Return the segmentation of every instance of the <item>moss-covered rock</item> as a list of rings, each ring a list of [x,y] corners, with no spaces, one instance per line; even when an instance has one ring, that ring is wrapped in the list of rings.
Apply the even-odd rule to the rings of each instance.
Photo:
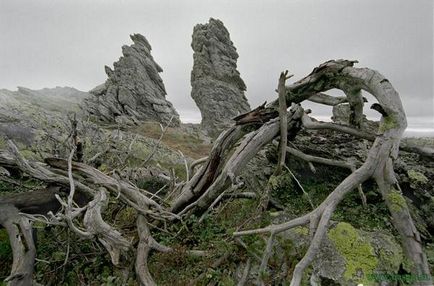
[[[332,281],[338,285],[356,285],[360,283],[366,285],[372,285],[370,278],[372,274],[381,273],[396,274],[400,266],[403,262],[403,253],[401,248],[392,235],[379,231],[368,232],[356,229],[351,224],[344,222],[340,222],[331,227],[323,241],[319,252],[312,263],[313,273],[321,281]],[[294,248],[302,249],[307,249],[310,239],[307,227],[298,227],[282,234],[279,243],[288,239],[292,241]]]
[[[328,237],[334,244],[337,249],[339,254],[343,256],[345,261],[345,271],[343,275],[343,278],[348,281],[353,281],[359,283],[367,282],[366,279],[366,275],[373,272],[377,267],[379,260],[375,255],[374,250],[368,239],[360,235],[358,231],[354,227],[347,223],[342,222],[328,232]]]
[[[387,196],[387,200],[389,201],[391,211],[396,212],[400,212],[402,209],[407,207],[407,205],[404,197],[397,191],[393,189]]]
[[[428,178],[422,173],[416,170],[412,169],[410,170],[408,170],[407,173],[409,178],[410,184],[411,187],[416,189],[418,187],[422,185],[424,185],[428,183]]]

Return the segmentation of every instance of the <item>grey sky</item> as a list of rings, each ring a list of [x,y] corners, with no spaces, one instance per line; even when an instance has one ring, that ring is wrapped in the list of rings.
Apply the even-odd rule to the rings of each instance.
[[[434,117],[433,86],[433,0],[427,0],[315,0],[269,1],[238,0],[218,1],[214,0],[182,1],[156,0],[129,1],[109,0],[40,0],[34,1],[12,0],[0,0],[0,88],[15,89],[17,85],[32,88],[71,86],[83,90],[88,90],[105,81],[104,65],[110,65],[120,57],[122,44],[131,44],[129,34],[138,32],[146,36],[153,47],[153,57],[164,69],[162,76],[168,92],[168,98],[186,119],[197,110],[190,96],[190,73],[192,66],[191,36],[194,24],[207,22],[209,17],[219,18],[224,22],[240,55],[238,66],[242,77],[247,85],[247,96],[252,107],[275,97],[274,91],[280,71],[287,68],[295,75],[294,80],[304,77],[317,65],[324,61],[335,58],[358,59],[360,65],[377,69],[386,76],[400,93],[408,116]],[[324,116],[324,109],[316,111]]]

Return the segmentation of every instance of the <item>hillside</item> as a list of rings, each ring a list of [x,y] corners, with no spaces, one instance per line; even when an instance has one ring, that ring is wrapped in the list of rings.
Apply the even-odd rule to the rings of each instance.
[[[375,285],[392,279],[429,286],[434,260],[434,164],[431,139],[400,139],[404,128],[402,107],[394,101],[393,87],[373,70],[354,67],[355,61],[333,60],[324,63],[300,80],[285,87],[286,73],[281,74],[278,89],[280,98],[230,120],[230,125],[216,138],[210,138],[200,125],[185,124],[170,126],[154,122],[133,120],[127,124],[100,122],[81,109],[79,104],[87,94],[70,88],[45,89],[36,91],[20,88],[17,92],[1,91],[0,124],[0,232],[0,279],[10,280],[0,285],[139,285],[290,285],[340,285]],[[357,103],[344,123],[316,121],[315,116],[301,106],[305,100],[320,100],[329,104],[347,104],[348,98],[334,98],[317,93],[346,81],[356,86],[367,78],[375,78],[368,83],[387,87],[375,89],[378,102],[372,106],[384,115],[380,122],[368,122],[357,110],[357,104],[364,101],[358,92],[350,94]]]

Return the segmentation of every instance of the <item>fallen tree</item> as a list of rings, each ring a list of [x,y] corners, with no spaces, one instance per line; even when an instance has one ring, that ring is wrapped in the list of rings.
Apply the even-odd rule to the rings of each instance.
[[[29,219],[67,227],[84,239],[98,239],[110,254],[113,265],[119,264],[120,257],[134,250],[136,276],[141,285],[155,285],[147,263],[151,250],[169,252],[174,250],[160,244],[153,238],[151,230],[159,231],[161,226],[184,219],[192,214],[204,214],[220,200],[228,189],[233,190],[241,187],[244,183],[239,176],[253,157],[280,135],[286,137],[280,140],[278,170],[284,168],[286,152],[312,163],[327,164],[349,169],[352,173],[340,183],[319,206],[312,211],[290,221],[255,229],[236,231],[234,237],[268,232],[269,236],[261,262],[260,268],[266,271],[273,244],[277,234],[297,226],[309,225],[311,240],[310,246],[302,259],[297,263],[290,285],[299,285],[305,270],[313,260],[330,225],[330,219],[337,206],[348,192],[358,189],[363,199],[361,184],[370,178],[375,180],[392,216],[392,222],[400,236],[406,256],[412,263],[411,273],[419,275],[429,275],[429,268],[420,237],[413,221],[392,166],[399,155],[399,149],[430,157],[434,156],[432,150],[404,145],[400,141],[407,124],[405,114],[398,94],[386,78],[374,70],[353,67],[355,61],[337,60],[327,62],[314,69],[308,76],[286,87],[287,73],[282,73],[278,85],[279,99],[235,118],[235,125],[220,134],[208,157],[192,164],[188,181],[179,183],[171,182],[173,189],[163,197],[143,190],[129,182],[106,174],[84,163],[72,161],[76,146],[72,144],[69,159],[46,158],[44,163],[25,160],[12,141],[8,142],[9,150],[0,151],[0,166],[9,169],[16,169],[36,179],[62,188],[63,192],[48,193],[41,197],[38,192],[0,198],[0,203],[5,211],[0,218],[0,224],[7,229],[14,252],[14,265],[8,281],[9,285],[26,285],[30,281],[35,257],[33,242],[29,233]],[[286,139],[291,141],[301,129],[326,129],[344,133],[373,142],[365,162],[338,161],[307,155],[287,146]],[[102,213],[107,203],[108,193],[137,211],[137,243],[132,243],[103,219]],[[332,105],[348,102],[351,110],[349,126],[317,121],[309,116],[309,111],[302,108],[300,104],[307,99],[321,104]],[[362,96],[362,90],[371,94],[379,101],[371,107],[381,113],[380,127],[376,133],[362,129],[363,107],[366,100]],[[346,96],[338,98],[327,95],[326,91],[334,88],[342,90]],[[76,192],[86,197],[85,203],[79,206],[74,203]],[[41,216],[18,213],[30,209]],[[432,281],[420,281],[420,285],[431,285]],[[17,239],[16,232],[21,231],[23,239]],[[246,267],[247,274],[243,275],[243,280],[247,279],[250,266]],[[22,207],[23,196],[30,198]],[[62,198],[61,194],[68,194],[67,198]],[[200,164],[194,175],[195,166]]]

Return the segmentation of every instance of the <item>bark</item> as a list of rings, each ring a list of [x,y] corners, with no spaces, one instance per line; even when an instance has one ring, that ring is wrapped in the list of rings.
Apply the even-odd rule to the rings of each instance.
[[[6,230],[8,234],[12,250],[13,258],[13,263],[11,269],[11,274],[5,280],[8,286],[25,286],[32,285],[32,280],[33,272],[36,250],[34,244],[32,233],[32,228],[29,220],[19,215],[18,209],[9,204],[0,204],[1,211],[0,214],[0,223]]]
[[[281,73],[279,78],[278,85],[279,109],[280,131],[279,151],[278,156],[278,161],[276,169],[274,174],[276,175],[280,174],[282,170],[285,163],[286,154],[287,138],[288,131],[287,128],[287,108],[285,94],[286,94],[285,89],[285,83],[287,79],[291,77],[290,75],[288,78],[288,71]]]
[[[101,213],[107,207],[108,199],[106,192],[104,188],[100,188],[93,201],[90,202],[83,220],[83,223],[87,231],[97,238],[110,254],[111,260],[114,265],[118,265],[121,253],[126,253],[132,246],[131,242],[122,237],[121,233],[116,230],[103,220]]]
[[[347,103],[348,101],[348,97],[346,96],[341,96],[337,97],[328,95],[329,94],[322,93],[318,93],[310,96],[307,100],[317,103],[331,106],[335,106],[340,104],[343,103]],[[367,102],[367,99],[363,97],[363,102]]]

